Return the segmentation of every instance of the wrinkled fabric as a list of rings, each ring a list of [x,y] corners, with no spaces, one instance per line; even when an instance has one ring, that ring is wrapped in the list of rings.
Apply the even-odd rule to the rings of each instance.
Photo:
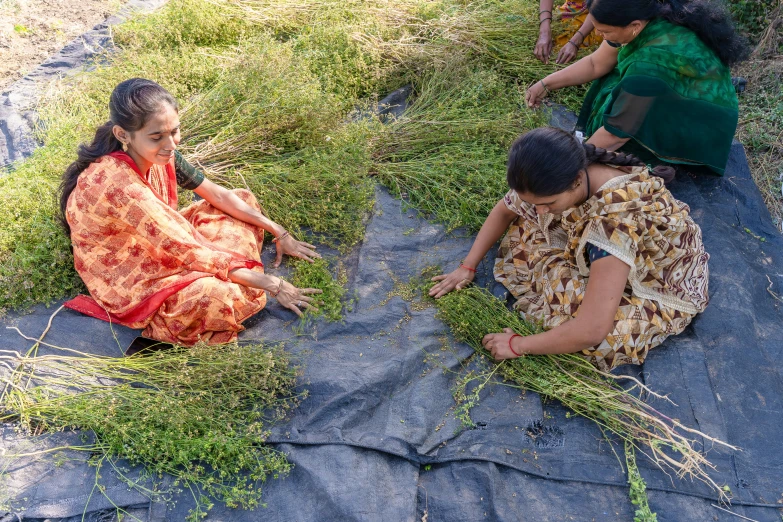
[[[110,319],[133,328],[145,328],[144,335],[162,341],[190,345],[200,340],[212,343],[223,343],[235,340],[243,320],[263,308],[267,298],[262,290],[242,287],[229,281],[228,272],[240,267],[263,271],[259,255],[264,231],[226,215],[205,201],[200,201],[180,212],[176,211],[176,180],[173,165],[155,166],[143,177],[129,156],[120,152],[100,159],[85,169],[68,201],[66,215],[71,231],[75,266],[97,306],[105,311]],[[238,190],[236,194],[257,209],[258,205],[250,191]]]
[[[717,174],[723,174],[738,121],[738,100],[732,84],[730,70],[704,42],[690,29],[672,24],[662,19],[653,19],[634,40],[619,50],[617,67],[607,75],[594,81],[583,103],[577,126],[588,137],[602,127],[616,137],[631,139],[622,150],[639,156],[646,161],[690,165],[704,165]]]
[[[577,316],[589,278],[588,243],[604,250],[630,266],[629,280],[617,311],[613,330],[600,345],[582,352],[603,370],[625,364],[641,364],[650,349],[660,344],[669,336],[681,333],[695,315],[705,309],[708,301],[708,255],[704,249],[700,230],[690,217],[688,206],[674,198],[658,177],[651,176],[645,168],[634,168],[631,173],[613,178],[581,206],[565,212],[558,221],[553,214],[536,215],[535,206],[521,200],[513,189],[504,198],[507,207],[519,216],[502,241],[495,267],[495,278],[505,286],[517,300],[515,306],[527,319],[543,323],[545,328],[551,329]]]
[[[584,23],[589,14],[584,1],[572,1],[570,0],[555,9],[555,18],[559,20],[564,31],[556,36],[555,41],[557,47],[563,47],[576,33]],[[580,47],[587,47],[600,44],[603,40],[595,31],[591,31],[584,39]]]

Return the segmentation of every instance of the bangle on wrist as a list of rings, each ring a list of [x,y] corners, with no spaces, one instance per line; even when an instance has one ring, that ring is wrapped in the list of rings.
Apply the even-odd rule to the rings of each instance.
[[[585,34],[582,33],[581,30],[579,30],[575,31],[581,36],[581,42],[584,43],[586,37]]]
[[[276,291],[267,290],[267,291],[271,296],[276,298],[280,292],[284,281],[282,277],[280,279],[279,277],[279,282]]]
[[[541,84],[544,88],[547,94],[547,95],[551,94],[550,90],[546,84],[545,83],[543,79],[541,79],[540,82]]]
[[[546,13],[548,13],[550,16],[551,18],[552,12],[548,10],[541,10],[539,13],[539,15]]]
[[[542,23],[546,21],[550,21],[551,23],[552,18],[550,17],[546,17],[548,18],[541,19],[539,22],[539,25],[540,27]]]
[[[462,263],[459,264],[460,268],[463,268],[468,270],[474,273],[477,273],[477,269],[472,268],[467,266]]]
[[[277,243],[290,235],[288,231],[284,231],[282,234],[276,237],[274,237],[273,242],[273,243]]]
[[[518,353],[514,350],[512,346],[512,342],[515,337],[523,337],[519,334],[514,334],[510,337],[508,345],[509,349],[515,356],[520,357],[524,354]]]
[[[579,49],[579,45],[570,40],[568,40],[567,43],[573,45],[577,50]]]

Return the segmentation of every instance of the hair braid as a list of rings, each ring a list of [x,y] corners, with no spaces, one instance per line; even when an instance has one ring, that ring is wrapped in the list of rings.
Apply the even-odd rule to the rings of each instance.
[[[644,162],[635,156],[630,154],[609,151],[589,143],[582,143],[584,148],[588,165],[596,163],[619,166],[645,166]]]
[[[595,163],[618,166],[637,166],[642,167],[647,165],[635,155],[625,153],[609,151],[589,143],[582,143],[588,165]],[[667,183],[673,180],[675,175],[675,169],[670,166],[660,165],[650,170],[650,174],[660,177]]]

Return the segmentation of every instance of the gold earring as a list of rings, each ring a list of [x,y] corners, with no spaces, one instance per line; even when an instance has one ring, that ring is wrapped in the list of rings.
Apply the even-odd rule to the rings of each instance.
[[[128,147],[127,143],[123,142],[122,143],[122,150],[127,153]]]

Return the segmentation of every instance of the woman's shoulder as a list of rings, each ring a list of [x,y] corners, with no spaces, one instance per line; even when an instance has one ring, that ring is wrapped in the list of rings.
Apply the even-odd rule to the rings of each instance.
[[[88,185],[92,186],[109,184],[118,185],[134,184],[137,178],[140,182],[140,177],[135,175],[133,167],[118,154],[112,153],[98,158],[85,168],[85,169],[80,175],[78,185]]]
[[[646,34],[640,44],[632,49],[628,56],[637,59],[645,59],[673,68],[679,68],[688,67],[707,70],[722,69],[726,68],[715,53],[693,30],[684,26],[674,24],[664,19],[654,19],[645,30]]]

